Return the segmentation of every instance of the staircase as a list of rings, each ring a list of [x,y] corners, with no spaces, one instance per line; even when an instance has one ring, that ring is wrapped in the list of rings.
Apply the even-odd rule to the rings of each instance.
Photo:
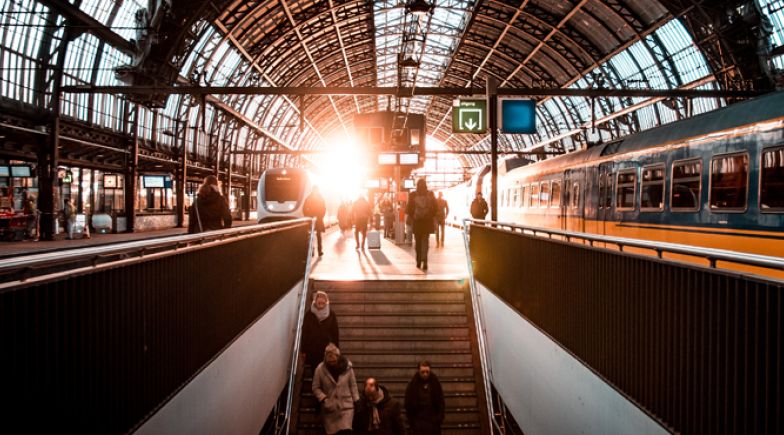
[[[365,379],[373,376],[403,404],[405,390],[421,359],[431,362],[433,372],[440,378],[445,395],[446,415],[442,430],[443,435],[468,435],[488,433],[484,400],[484,393],[478,356],[470,298],[465,284],[451,281],[314,281],[312,289],[326,291],[330,297],[331,307],[338,316],[341,338],[341,352],[352,361],[360,392]],[[303,379],[297,415],[292,416],[300,435],[322,434],[311,388],[312,377],[309,371]]]

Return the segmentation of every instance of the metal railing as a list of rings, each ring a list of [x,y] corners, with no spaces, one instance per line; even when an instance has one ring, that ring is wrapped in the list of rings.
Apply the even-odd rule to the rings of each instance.
[[[469,244],[472,283],[481,284],[515,311],[669,431],[683,433],[783,433],[784,417],[779,411],[784,383],[784,366],[780,343],[784,342],[784,282],[774,278],[716,266],[716,262],[734,263],[778,273],[784,266],[784,259],[727,251],[530,227],[513,224],[483,221],[466,221]],[[686,255],[707,260],[710,266],[668,258],[668,254]],[[639,254],[636,249],[646,249],[659,255]]]
[[[214,231],[0,260],[0,370],[3,387],[0,397],[6,399],[4,427],[20,427],[27,431],[62,431],[113,433],[133,431],[197,375],[305,277],[312,220],[302,219]],[[30,409],[42,410],[42,419],[26,419]]]
[[[486,331],[484,325],[484,317],[479,294],[478,293],[474,276],[473,264],[470,253],[470,244],[469,237],[470,225],[468,225],[469,219],[465,219],[463,227],[463,237],[469,274],[469,285],[473,311],[473,315],[480,355],[480,367],[482,373],[487,411],[488,423],[492,426],[491,430],[502,434],[506,432],[499,425],[495,418],[495,409],[492,394],[492,372],[490,368],[489,357],[486,342]]]
[[[131,264],[153,258],[159,258],[163,255],[172,255],[219,245],[275,232],[282,231],[311,223],[310,217],[293,220],[244,226],[192,234],[177,235],[97,246],[17,256],[0,260],[0,291],[23,284],[31,284],[115,266]]]
[[[305,275],[301,292],[299,296],[298,305],[298,311],[295,329],[294,342],[292,349],[291,362],[289,373],[289,379],[287,389],[285,413],[282,423],[282,427],[278,426],[278,433],[289,434],[291,426],[292,403],[295,392],[295,379],[298,369],[302,330],[303,326],[306,309],[309,280],[312,264],[313,247],[315,224],[315,219],[311,219],[311,226]]]
[[[663,242],[656,242],[638,239],[616,237],[586,233],[571,232],[546,228],[527,226],[511,223],[481,220],[465,219],[470,223],[517,233],[538,236],[550,239],[560,237],[567,242],[585,241],[590,247],[597,247],[597,244],[615,245],[621,253],[627,248],[643,249],[653,251],[658,259],[665,259],[664,254],[674,254],[688,256],[706,260],[710,268],[719,269],[718,261],[775,270],[784,270],[784,258],[711,248]]]

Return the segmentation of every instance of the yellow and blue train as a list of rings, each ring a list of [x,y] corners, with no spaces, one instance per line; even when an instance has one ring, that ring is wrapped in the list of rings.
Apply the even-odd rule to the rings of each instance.
[[[614,236],[677,243],[782,257],[784,253],[784,92],[777,92],[731,106],[580,151],[509,170],[499,176],[499,220],[523,225]],[[481,191],[489,198],[489,175],[485,169],[468,182],[444,191],[453,211],[450,219],[457,221],[468,216],[468,205],[476,192]]]

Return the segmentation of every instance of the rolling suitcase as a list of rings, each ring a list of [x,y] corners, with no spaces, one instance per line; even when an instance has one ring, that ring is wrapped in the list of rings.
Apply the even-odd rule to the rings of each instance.
[[[369,249],[381,249],[381,239],[379,231],[372,230],[367,233],[367,241]]]

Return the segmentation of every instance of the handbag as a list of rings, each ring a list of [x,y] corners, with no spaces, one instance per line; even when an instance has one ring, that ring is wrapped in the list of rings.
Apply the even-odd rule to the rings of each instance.
[[[198,225],[198,233],[203,232],[202,223],[201,224],[200,213],[198,207],[198,197],[194,202],[193,207],[194,207]]]

